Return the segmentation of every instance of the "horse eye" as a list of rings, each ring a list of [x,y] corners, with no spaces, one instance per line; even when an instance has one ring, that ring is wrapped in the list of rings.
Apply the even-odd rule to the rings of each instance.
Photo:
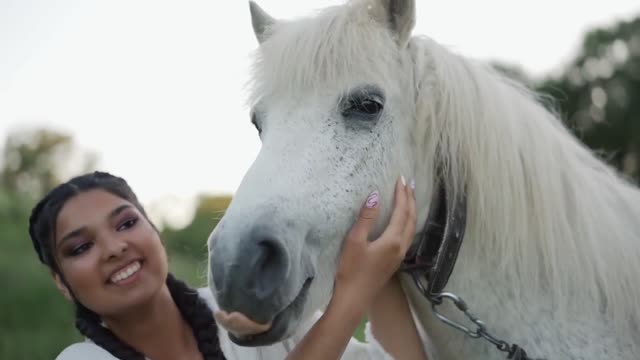
[[[341,114],[345,117],[356,117],[365,120],[371,120],[377,117],[382,111],[384,107],[382,99],[375,96],[354,96],[346,101]]]
[[[255,127],[257,130],[260,135],[262,131],[261,127],[258,122],[256,113],[253,113],[251,116],[251,122]]]
[[[383,108],[382,104],[374,100],[370,99],[365,99],[362,101],[358,102],[352,107],[359,112],[370,115],[374,115],[380,112]]]

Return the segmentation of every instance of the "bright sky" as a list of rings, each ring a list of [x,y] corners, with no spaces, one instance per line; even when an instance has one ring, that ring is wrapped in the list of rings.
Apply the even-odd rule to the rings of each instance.
[[[233,193],[259,150],[259,140],[249,120],[243,91],[251,52],[257,45],[251,27],[247,1],[186,0],[182,1],[138,0],[92,1],[88,0],[0,0],[0,138],[4,139],[9,130],[25,126],[42,125],[70,132],[81,146],[100,154],[102,168],[127,178],[145,204],[168,197],[183,199],[198,193]],[[584,31],[592,27],[640,15],[639,0],[577,1],[539,0],[535,1],[467,0],[428,1],[419,0],[416,33],[425,34],[465,55],[485,59],[496,59],[521,66],[530,74],[541,75],[558,66],[574,52]],[[317,8],[343,2],[336,0],[294,1],[262,0],[258,3],[276,18],[304,15]]]

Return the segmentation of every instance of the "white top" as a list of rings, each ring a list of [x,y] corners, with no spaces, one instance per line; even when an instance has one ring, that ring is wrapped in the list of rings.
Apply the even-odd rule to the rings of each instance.
[[[243,347],[235,344],[229,339],[227,331],[223,327],[218,327],[218,335],[221,348],[227,360],[281,360],[286,358],[289,350],[293,349],[296,343],[302,339],[313,324],[318,320],[322,313],[318,312],[289,339],[269,346],[253,347]],[[346,360],[372,359],[377,360],[394,360],[391,356],[383,350],[382,346],[378,343],[372,335],[368,322],[365,328],[365,338],[368,343],[363,343],[354,338],[350,340],[341,359]],[[87,339],[85,342],[72,344],[65,349],[57,356],[55,360],[118,360],[104,349]],[[218,308],[208,288],[202,288],[198,290],[201,296],[215,312]],[[423,330],[418,326],[424,344],[426,344],[426,337]]]

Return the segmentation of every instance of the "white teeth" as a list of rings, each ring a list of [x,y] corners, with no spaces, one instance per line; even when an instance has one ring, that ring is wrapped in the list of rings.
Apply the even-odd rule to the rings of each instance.
[[[122,270],[113,275],[110,279],[112,283],[117,283],[124,280],[128,278],[137,272],[141,267],[140,261],[136,261]]]

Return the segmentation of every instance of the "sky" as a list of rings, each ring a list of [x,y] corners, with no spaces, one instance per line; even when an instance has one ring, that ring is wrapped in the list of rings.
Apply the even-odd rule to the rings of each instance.
[[[174,210],[174,219],[185,213],[177,209],[191,206],[194,195],[201,193],[233,193],[261,147],[259,139],[249,120],[244,91],[251,53],[258,46],[251,27],[247,1],[75,0],[0,0],[0,138],[4,139],[10,130],[41,126],[70,133],[81,149],[98,153],[101,168],[126,178],[144,203],[164,212]],[[475,1],[447,0],[442,2],[418,0],[415,33],[429,36],[462,55],[485,60],[497,60],[519,66],[533,76],[543,76],[561,67],[577,50],[582,36],[587,29],[640,15],[640,3],[636,0],[584,1],[507,1],[491,0]],[[308,14],[316,9],[344,2],[336,0],[308,0],[304,1],[258,0],[259,4],[275,18],[289,18]]]

